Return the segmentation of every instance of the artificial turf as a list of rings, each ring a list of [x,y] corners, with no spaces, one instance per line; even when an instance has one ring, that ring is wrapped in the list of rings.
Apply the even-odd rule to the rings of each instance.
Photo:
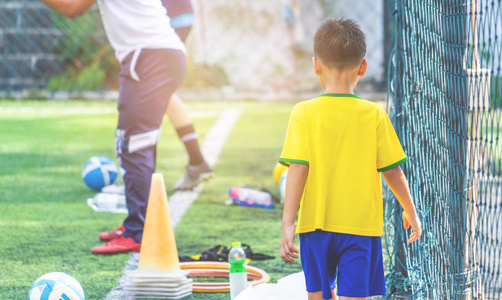
[[[118,226],[126,215],[97,213],[87,206],[85,200],[95,194],[83,184],[81,173],[83,165],[92,155],[104,155],[114,158],[114,136],[117,118],[114,102],[98,101],[0,101],[0,230],[1,234],[0,253],[0,299],[23,299],[27,297],[30,286],[40,275],[56,271],[65,272],[75,277],[81,284],[88,299],[104,299],[110,290],[117,284],[129,255],[100,256],[92,255],[89,249],[99,244],[98,233]],[[230,187],[248,185],[258,188],[266,188],[275,192],[272,171],[282,147],[289,113],[295,102],[219,101],[187,102],[201,141],[222,110],[231,107],[242,108],[243,114],[231,132],[215,167],[216,177],[207,183],[198,198],[175,229],[177,247],[180,255],[194,255],[217,245],[229,246],[234,240],[250,244],[253,251],[275,256],[274,260],[254,261],[250,264],[269,272],[271,283],[284,276],[301,270],[300,264],[285,265],[278,256],[280,234],[281,204],[272,210],[225,205]],[[188,157],[167,119],[163,123],[163,134],[158,146],[156,171],[163,173],[169,196],[173,184],[182,175]],[[229,294],[194,294],[183,299],[227,299]]]

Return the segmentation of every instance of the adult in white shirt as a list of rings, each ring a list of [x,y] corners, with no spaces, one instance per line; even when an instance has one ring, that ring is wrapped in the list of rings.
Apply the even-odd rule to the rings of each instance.
[[[109,41],[116,52],[116,56],[121,64],[118,106],[119,117],[116,135],[116,153],[122,167],[125,171],[124,177],[126,200],[129,213],[123,224],[123,233],[101,246],[94,247],[91,251],[95,254],[113,254],[140,250],[151,179],[155,166],[156,145],[160,135],[160,126],[171,96],[181,83],[186,70],[185,48],[179,37],[170,25],[170,20],[160,0],[98,0],[102,20]],[[76,17],[86,12],[97,0],[40,0],[51,8],[71,18]]]

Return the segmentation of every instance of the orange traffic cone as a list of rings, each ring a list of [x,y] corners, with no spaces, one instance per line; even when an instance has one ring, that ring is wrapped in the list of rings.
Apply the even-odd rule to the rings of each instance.
[[[126,289],[132,296],[139,297],[150,297],[176,299],[183,297],[192,293],[192,280],[186,277],[187,272],[180,270],[178,254],[168,204],[167,195],[162,174],[158,173],[153,173],[152,179],[140,253],[138,268],[135,272],[130,275],[126,284]]]

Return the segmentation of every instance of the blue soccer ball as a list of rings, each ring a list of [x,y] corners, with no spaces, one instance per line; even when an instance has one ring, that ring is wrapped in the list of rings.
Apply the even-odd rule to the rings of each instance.
[[[65,273],[59,272],[53,272],[44,275],[37,279],[33,284],[30,289],[28,300],[57,300],[61,299],[70,300],[85,300],[84,292],[79,282],[73,277]]]
[[[99,192],[102,188],[115,182],[117,178],[118,170],[117,166],[114,161],[110,158],[105,156],[94,156],[89,159],[85,164],[82,173],[82,177],[85,184],[91,189]]]

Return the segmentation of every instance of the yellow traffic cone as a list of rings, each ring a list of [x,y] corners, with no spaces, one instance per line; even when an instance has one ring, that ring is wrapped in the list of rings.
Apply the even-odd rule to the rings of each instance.
[[[152,179],[140,253],[138,265],[138,269],[129,275],[126,283],[125,288],[133,297],[149,297],[175,299],[181,298],[192,293],[193,287],[193,280],[186,277],[189,272],[180,270],[180,266],[171,218],[168,205],[167,195],[162,174],[158,173],[153,173]]]
[[[143,271],[156,271],[161,272],[180,271],[178,254],[171,219],[166,191],[162,174],[158,173],[153,173],[152,178],[146,216],[140,253],[140,257],[138,266],[138,270]]]

